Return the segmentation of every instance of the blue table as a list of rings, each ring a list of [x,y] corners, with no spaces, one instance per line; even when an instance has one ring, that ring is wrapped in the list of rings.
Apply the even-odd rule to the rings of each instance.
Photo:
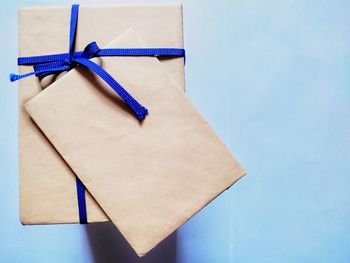
[[[184,0],[185,45],[187,53],[186,77],[187,93],[190,98],[248,171],[248,175],[194,217],[141,262],[183,263],[270,262],[344,263],[350,262],[350,37],[350,2],[346,0],[290,0],[284,1],[262,0],[227,0],[209,1]],[[0,11],[1,28],[0,111],[0,262],[139,262],[130,248],[111,224],[79,225],[25,226],[19,223],[17,130],[18,114],[16,85],[7,80],[8,72],[16,72],[17,42],[17,9],[21,6],[52,4],[43,0],[3,1]],[[71,4],[71,1],[56,0],[55,5]],[[92,2],[81,0],[81,4]]]

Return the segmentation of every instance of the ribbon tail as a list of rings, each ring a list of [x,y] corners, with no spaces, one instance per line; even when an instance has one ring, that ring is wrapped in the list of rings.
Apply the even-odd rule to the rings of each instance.
[[[18,74],[10,73],[9,76],[9,80],[12,82],[19,80],[23,78],[25,78],[36,74],[36,72],[34,71],[32,72],[31,72],[24,74]]]
[[[148,110],[143,106],[126,91],[112,76],[101,67],[99,65],[88,59],[82,58],[77,58],[73,60],[91,70],[100,76],[128,105],[135,113],[137,117],[139,120],[143,120],[148,113]]]
[[[70,69],[70,67],[68,66],[62,66],[60,67],[55,67],[51,68],[49,67],[37,70],[35,70],[32,72],[31,72],[24,74],[16,74],[10,73],[9,78],[11,82],[12,82],[34,75],[41,78],[46,76],[52,74],[59,72],[66,71]]]

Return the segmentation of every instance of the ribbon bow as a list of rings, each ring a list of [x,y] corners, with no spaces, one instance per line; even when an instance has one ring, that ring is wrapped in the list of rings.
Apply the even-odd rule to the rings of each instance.
[[[49,75],[69,70],[80,65],[85,67],[99,75],[129,106],[135,113],[137,118],[140,120],[144,119],[148,112],[148,110],[143,106],[126,91],[112,76],[101,67],[90,59],[94,57],[113,56],[162,56],[185,57],[185,50],[177,48],[118,48],[100,49],[95,41],[88,44],[83,51],[74,52],[74,46],[75,42],[79,8],[79,5],[75,4],[71,9],[70,31],[69,46],[69,52],[58,54],[37,56],[25,57],[19,57],[17,65],[34,65],[34,71],[26,74],[18,75],[10,73],[10,81],[15,81],[33,75],[39,78],[42,78]]]

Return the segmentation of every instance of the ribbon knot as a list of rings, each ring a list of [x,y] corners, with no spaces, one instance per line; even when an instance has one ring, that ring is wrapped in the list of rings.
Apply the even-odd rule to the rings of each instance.
[[[69,58],[64,58],[63,63],[64,61],[64,65],[66,65],[70,67],[72,67],[72,60]]]
[[[76,54],[72,56],[66,57],[62,60],[62,65],[65,65],[69,67],[69,70],[79,65],[76,61],[80,59],[90,59],[98,56],[98,52],[102,49],[100,49],[95,41],[93,41],[86,46],[83,52],[79,52],[75,53]],[[63,70],[58,69],[60,68],[60,63],[55,63],[57,64],[52,63],[53,69],[57,67],[57,71],[65,71],[62,69]],[[44,63],[42,64],[35,65],[36,69],[44,68],[46,65],[46,69],[48,65]],[[43,76],[43,73],[38,73],[37,76]]]

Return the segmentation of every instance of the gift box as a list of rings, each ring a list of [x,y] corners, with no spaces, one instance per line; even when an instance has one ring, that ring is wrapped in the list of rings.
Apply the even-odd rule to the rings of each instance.
[[[20,216],[22,224],[79,223],[79,216],[76,183],[76,176],[24,110],[23,105],[61,76],[48,76],[41,80],[34,78],[25,78],[19,82],[19,157],[20,191]],[[134,28],[142,38],[147,46],[158,47],[183,47],[182,18],[182,7],[178,4],[168,5],[142,5],[128,6],[124,5],[98,6],[80,6],[79,19],[75,44],[76,50],[82,50],[92,39],[103,46],[130,28]],[[67,51],[68,45],[70,18],[70,6],[63,7],[47,7],[23,8],[19,10],[19,53],[20,57],[48,54],[63,53]],[[184,67],[183,58],[162,58],[161,64],[177,83],[180,89],[184,89]],[[86,191],[87,222],[99,222],[109,220],[90,194]],[[18,68],[22,74],[32,71],[32,66],[23,65]]]
[[[84,223],[111,220],[139,256],[144,255],[245,174],[244,170],[210,126],[184,94],[184,53],[182,41],[181,6],[171,5],[147,7],[116,7],[112,12],[110,8],[80,7],[73,5],[67,24],[59,22],[69,13],[64,9],[62,16],[50,15],[57,24],[69,27],[68,51],[56,49],[50,52],[38,51],[31,38],[27,36],[21,46],[25,51],[19,60],[19,64],[35,64],[35,71],[30,73],[27,67],[22,69],[22,75],[12,76],[12,81],[35,74],[39,79],[29,78],[21,83],[21,124],[27,124],[21,127],[22,144],[21,175],[22,217],[24,222],[36,222],[29,219],[33,209],[30,205],[41,200],[37,195],[48,194],[48,189],[40,193],[41,188],[58,188],[61,195],[69,188],[71,208],[65,210],[64,218],[59,216],[59,208],[66,206],[63,202],[53,207],[48,203],[40,203],[42,213],[37,213],[37,221],[43,215],[55,222],[63,221]],[[23,22],[23,16],[28,20],[47,21],[39,15],[22,15],[21,27],[27,32],[31,30]],[[47,151],[43,152],[27,134],[36,134]],[[44,36],[62,44],[56,35],[65,34],[59,31]],[[55,157],[57,167],[51,167],[48,151]],[[121,22],[122,33],[114,29],[124,16],[127,21]],[[45,169],[55,170],[49,177],[43,173]],[[41,31],[32,30],[30,36],[39,35]],[[37,185],[27,182],[35,176]],[[45,23],[44,33],[50,29],[49,23]],[[57,77],[57,72],[67,72],[64,76]],[[34,174],[38,166],[41,170],[39,175]],[[101,33],[100,27],[110,29]],[[45,42],[46,49],[52,42]],[[65,172],[58,175],[59,168]],[[150,18],[148,23],[142,18]]]

